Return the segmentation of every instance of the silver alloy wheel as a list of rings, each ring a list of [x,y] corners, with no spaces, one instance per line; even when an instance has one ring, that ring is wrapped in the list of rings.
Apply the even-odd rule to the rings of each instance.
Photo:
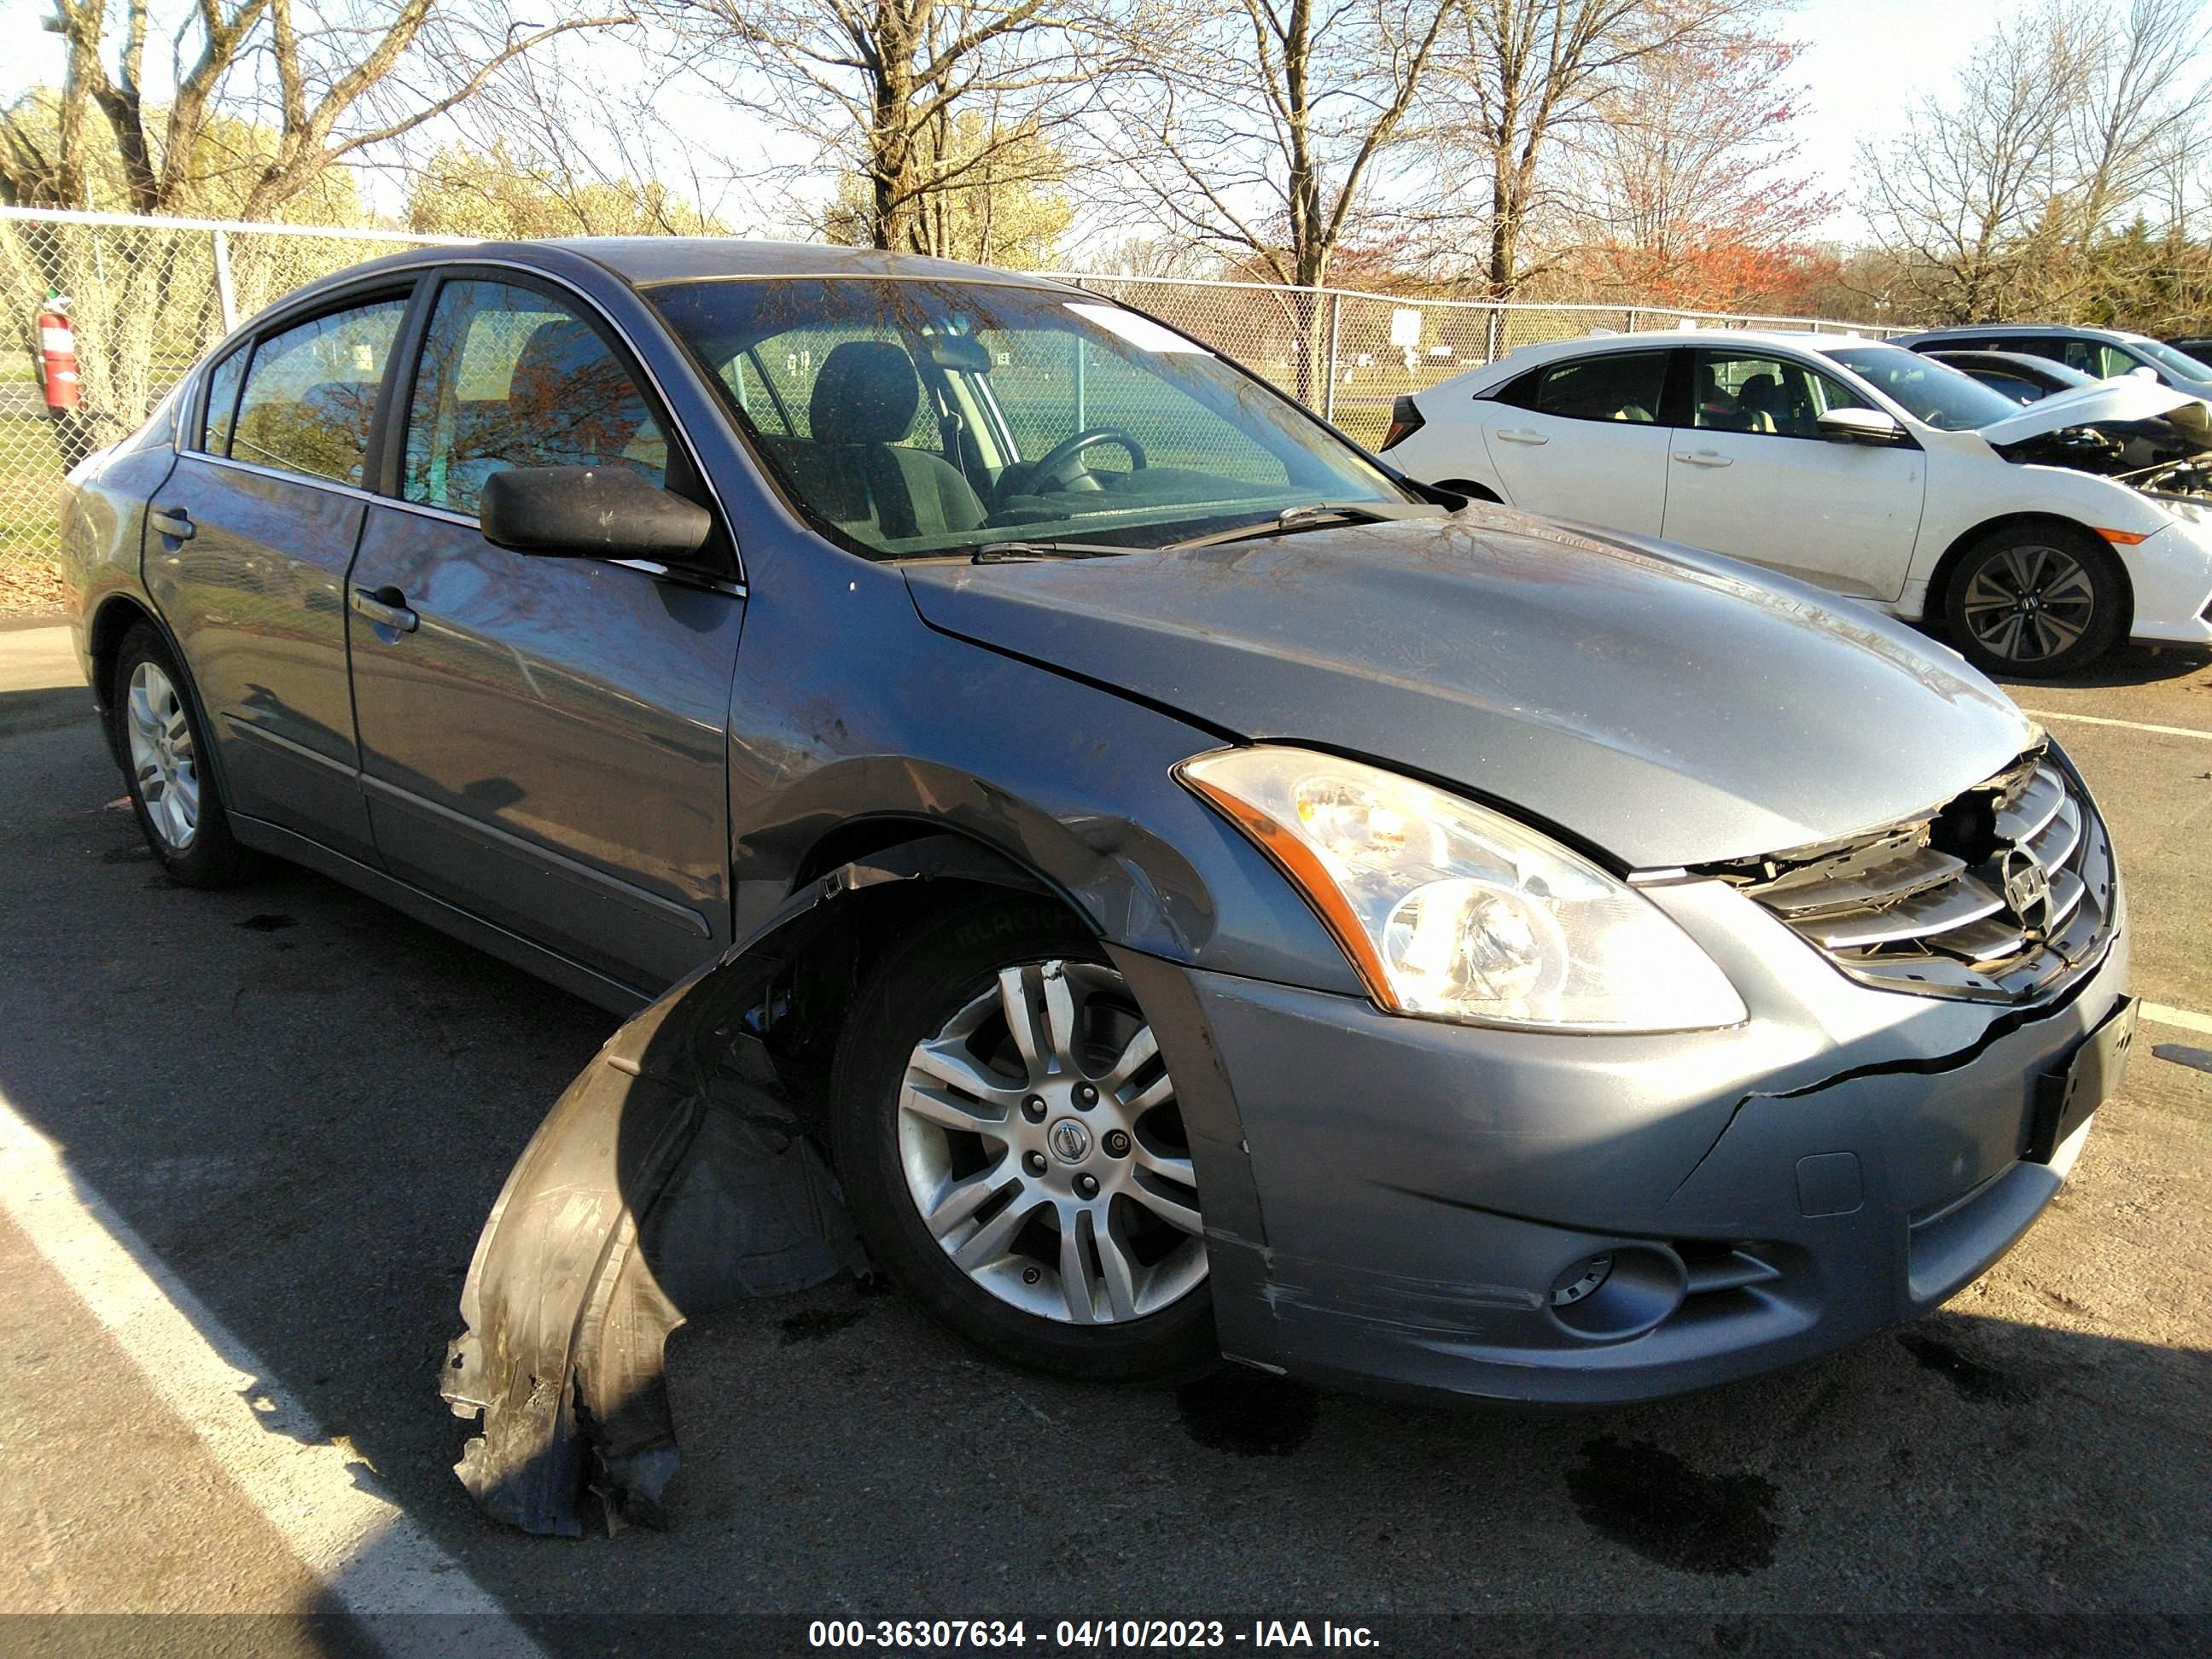
[[[175,854],[187,852],[196,838],[200,804],[200,788],[191,730],[179,693],[164,670],[152,660],[139,661],[132,672],[125,701],[125,715],[132,773],[147,817],[164,845]]]
[[[1105,966],[1054,960],[1001,969],[996,988],[975,999],[912,1051],[898,1100],[899,1158],[911,1199],[928,1231],[971,1279],[1002,1301],[1041,1317],[1076,1324],[1117,1323],[1164,1310],[1200,1285],[1207,1271],[1192,1162],[1182,1139],[1173,1088],[1154,1038],[1120,974]]]
[[[2076,556],[2056,546],[2030,544],[2009,548],[1975,568],[1961,602],[1965,620],[1978,642],[1994,655],[2014,663],[2051,659],[2070,647],[2087,633],[2094,617],[2095,593],[2087,572]]]

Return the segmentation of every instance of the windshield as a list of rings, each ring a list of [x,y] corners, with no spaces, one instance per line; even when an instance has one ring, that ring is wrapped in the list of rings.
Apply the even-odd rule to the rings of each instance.
[[[1826,356],[1857,374],[1923,423],[1945,432],[1979,428],[2018,413],[2020,405],[1994,389],[1948,366],[1899,347],[1865,345],[1827,349]]]
[[[2129,339],[2130,349],[2181,378],[2199,381],[2212,381],[2212,367],[2185,353],[2152,338]]]
[[[1099,547],[1155,548],[1309,507],[1401,509],[1416,498],[1296,406],[1190,340],[1100,298],[988,283],[836,278],[704,281],[658,288],[650,296],[673,328],[717,376],[731,409],[792,496],[819,529],[848,549],[878,559],[963,555],[993,544],[1077,541]]]

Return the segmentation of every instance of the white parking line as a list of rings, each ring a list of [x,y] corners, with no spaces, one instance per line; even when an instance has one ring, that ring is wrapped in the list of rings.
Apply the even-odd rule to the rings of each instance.
[[[0,1204],[241,1492],[326,1588],[333,1603],[357,1617],[386,1651],[539,1656],[542,1650],[403,1510],[373,1491],[377,1476],[357,1455],[333,1442],[260,1358],[216,1320],[95,1190],[73,1175],[56,1147],[0,1096]],[[474,1615],[445,1620],[402,1615]]]
[[[2179,736],[2212,741],[2212,731],[2140,722],[2083,714],[2023,708],[2023,712],[2038,720],[2054,720],[2112,727],[2117,727],[2157,734]]]
[[[2212,1016],[2146,1002],[2140,1006],[2139,1016],[2142,1019],[2162,1025],[2203,1033],[2212,1033]]]

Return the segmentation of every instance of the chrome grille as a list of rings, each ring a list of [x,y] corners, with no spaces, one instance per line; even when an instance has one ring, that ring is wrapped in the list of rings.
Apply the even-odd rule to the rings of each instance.
[[[1870,985],[1930,995],[2021,1001],[2051,993],[2100,957],[2112,927],[2116,876],[2107,837],[2087,796],[2040,744],[1997,775],[1925,815],[1860,836],[1717,869],[1852,977]]]

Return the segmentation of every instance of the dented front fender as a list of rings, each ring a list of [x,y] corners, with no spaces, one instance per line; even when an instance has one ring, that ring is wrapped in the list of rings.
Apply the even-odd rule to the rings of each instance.
[[[455,1473],[492,1516],[531,1532],[580,1534],[579,1498],[587,1486],[600,1494],[610,1524],[655,1522],[678,1455],[662,1375],[666,1338],[690,1317],[735,1297],[793,1291],[866,1265],[826,1165],[810,1139],[803,1106],[785,1091],[763,1040],[764,1003],[790,968],[840,920],[839,903],[881,884],[933,878],[1030,886],[1020,873],[957,837],[930,837],[839,868],[803,888],[755,932],[623,1024],[564,1092],[518,1160],[483,1227],[460,1299],[467,1329],[450,1346],[441,1389],[457,1416],[483,1419]]]

